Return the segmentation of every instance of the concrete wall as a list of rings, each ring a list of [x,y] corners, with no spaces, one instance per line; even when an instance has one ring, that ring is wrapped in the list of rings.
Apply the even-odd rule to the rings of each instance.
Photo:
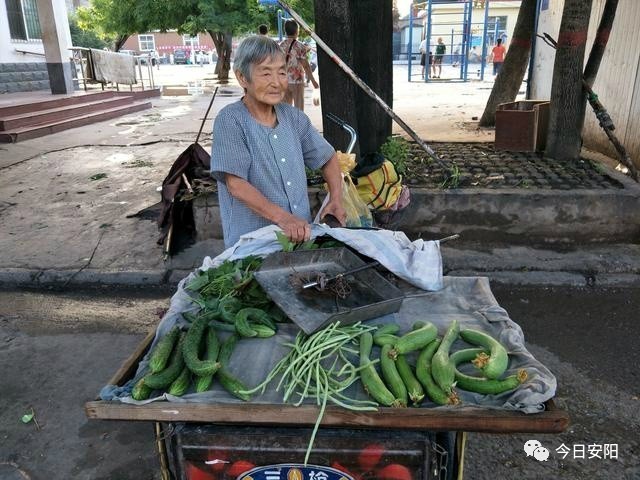
[[[190,50],[191,47],[185,47],[183,37],[175,32],[148,32],[143,35],[153,35],[155,44],[155,50],[160,54],[172,54],[175,49],[181,49]],[[215,51],[214,43],[209,34],[200,33],[198,36],[199,43],[199,47],[193,47],[195,49],[200,50]],[[138,34],[129,37],[121,49],[140,52],[140,47]]]
[[[12,40],[10,32],[5,1],[0,1],[0,64],[11,63],[33,63],[44,62],[44,56],[31,55],[16,52],[16,49],[25,50],[40,53],[44,55],[44,48],[41,40],[22,41],[18,40]]]
[[[593,89],[609,112],[616,126],[616,134],[628,151],[637,166],[640,166],[640,77],[640,30],[637,23],[640,18],[640,0],[620,0],[615,20],[607,48]],[[550,99],[555,54],[555,50],[538,39],[536,46],[531,86],[531,98],[536,99]],[[591,110],[588,106],[583,135],[585,146],[615,158],[616,154]],[[557,39],[560,25],[564,0],[550,1],[548,9],[541,11],[539,20],[538,33],[547,33]],[[605,2],[605,0],[594,0],[586,51],[585,61],[589,54]]]

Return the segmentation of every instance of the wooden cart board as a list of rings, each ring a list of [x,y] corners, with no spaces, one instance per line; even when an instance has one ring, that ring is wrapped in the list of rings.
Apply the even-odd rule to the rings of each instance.
[[[327,406],[322,422],[322,426],[358,428],[371,428],[498,433],[561,433],[569,426],[569,416],[567,412],[556,407],[552,399],[545,403],[546,411],[534,414],[525,414],[521,412],[477,407],[457,407],[449,409],[419,408],[381,408],[374,412],[357,412],[338,407]],[[126,404],[121,402],[96,400],[85,403],[85,412],[88,418],[110,420],[154,421],[165,422],[199,422],[229,424],[293,426],[314,426],[320,408],[313,405],[294,406],[282,404],[221,403],[185,403],[160,401],[141,405]],[[118,370],[109,383],[115,385],[123,385],[134,375],[139,362],[144,356],[154,337],[153,331],[147,336]]]

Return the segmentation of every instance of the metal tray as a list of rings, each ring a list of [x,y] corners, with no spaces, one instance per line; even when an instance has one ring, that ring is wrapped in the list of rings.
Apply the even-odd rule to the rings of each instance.
[[[306,333],[310,334],[337,320],[344,324],[349,324],[374,318],[398,311],[402,305],[403,293],[373,269],[364,270],[344,277],[352,291],[344,298],[340,298],[331,292],[314,289],[304,290],[296,279],[305,278],[314,281],[318,273],[322,273],[330,277],[366,264],[360,258],[346,248],[331,248],[329,249],[305,250],[290,252],[277,252],[270,255],[265,259],[259,271],[255,272],[255,278],[274,302],[286,313],[288,317]]]

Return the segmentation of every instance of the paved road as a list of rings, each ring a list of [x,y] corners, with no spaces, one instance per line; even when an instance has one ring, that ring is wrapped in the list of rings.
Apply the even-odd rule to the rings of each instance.
[[[0,469],[0,478],[63,479],[159,479],[151,426],[132,422],[87,421],[82,410],[84,402],[95,397],[99,389],[158,319],[168,304],[171,292],[137,290],[120,291],[102,290],[74,293],[0,291]],[[536,439],[550,450],[548,462],[538,462],[524,453],[523,445],[532,436],[469,434],[465,468],[466,479],[640,479],[640,450],[638,442],[640,397],[637,368],[640,358],[637,339],[640,334],[640,289],[505,288],[496,286],[493,293],[524,330],[530,350],[558,377],[558,404],[569,411],[573,423],[562,435],[535,435]],[[572,458],[584,444],[587,458],[591,443],[591,454],[604,445],[618,445],[618,459]],[[32,424],[22,424],[19,417],[34,408],[40,431]],[[557,450],[563,444],[573,450],[563,461]]]

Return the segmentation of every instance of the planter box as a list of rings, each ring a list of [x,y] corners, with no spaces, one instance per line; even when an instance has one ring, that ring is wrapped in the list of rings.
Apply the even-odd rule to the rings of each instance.
[[[540,151],[545,149],[549,114],[550,102],[537,100],[520,101],[501,104],[497,107],[495,121],[495,149],[510,151]]]

